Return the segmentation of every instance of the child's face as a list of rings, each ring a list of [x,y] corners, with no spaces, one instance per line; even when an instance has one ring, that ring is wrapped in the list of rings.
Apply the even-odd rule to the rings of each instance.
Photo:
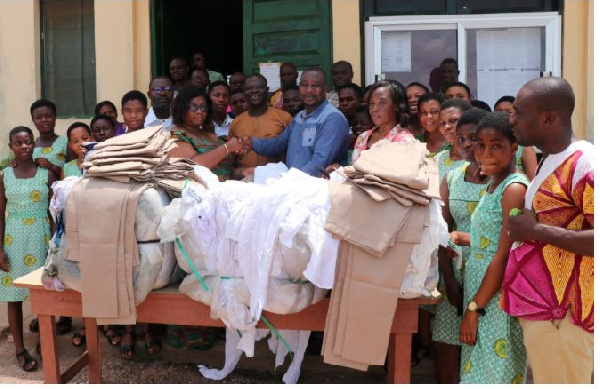
[[[358,135],[372,128],[373,127],[373,123],[370,116],[367,112],[360,112],[355,114],[355,124],[352,129],[355,134]]]
[[[446,142],[453,144],[456,142],[456,130],[457,124],[462,114],[461,110],[455,107],[451,107],[440,111],[440,117],[439,121],[440,131],[444,137]]]
[[[46,106],[41,107],[37,108],[32,112],[32,120],[35,126],[40,133],[40,134],[47,133],[52,133],[54,130],[56,122],[56,116],[54,112],[50,108]]]
[[[477,144],[477,132],[476,130],[477,126],[473,123],[461,125],[457,130],[456,145],[463,160],[470,162],[475,162],[475,156],[474,152]]]
[[[489,176],[497,175],[507,170],[511,165],[514,159],[514,154],[518,148],[517,143],[511,143],[509,139],[500,131],[492,127],[487,127],[480,130],[477,134],[477,142],[475,152],[475,157],[480,166],[482,172]]]
[[[93,137],[96,142],[102,142],[113,137],[115,132],[115,129],[112,123],[107,120],[103,119],[99,119],[94,122],[94,124],[91,129]]]
[[[83,158],[85,153],[83,150],[82,144],[85,142],[92,142],[94,141],[92,137],[89,133],[87,129],[83,127],[77,127],[72,130],[70,135],[69,146],[73,152],[77,155],[78,158]]]
[[[424,128],[427,133],[433,133],[439,130],[439,125],[440,103],[436,100],[431,100],[423,102],[419,105],[419,115],[421,127]]]
[[[230,99],[230,104],[232,108],[232,109],[236,116],[239,115],[248,109],[248,104],[245,95],[242,93],[237,93],[233,95],[232,95]]]
[[[15,156],[16,159],[22,160],[26,160],[31,159],[35,145],[35,143],[32,136],[26,132],[20,132],[12,136],[9,143],[9,147]]]
[[[128,127],[129,131],[136,130],[144,128],[144,123],[146,112],[146,108],[140,101],[136,100],[130,100],[123,105],[122,110],[122,114],[125,125]]]
[[[114,110],[112,106],[108,104],[105,104],[100,108],[98,113],[99,115],[101,114],[106,115],[112,117],[115,122],[117,121],[117,119],[118,115],[116,110]]]

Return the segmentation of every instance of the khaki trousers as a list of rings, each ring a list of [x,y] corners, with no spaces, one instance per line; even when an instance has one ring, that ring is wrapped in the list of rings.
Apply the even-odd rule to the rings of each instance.
[[[377,257],[342,239],[340,246],[336,271],[336,281],[333,288],[325,327],[325,334],[322,354],[326,363],[349,367],[360,370],[367,370],[368,365],[383,365],[387,354],[390,330],[395,312],[400,288],[412,250],[420,241],[424,225],[428,222],[428,207],[414,206],[409,208],[405,222],[398,232],[393,246],[387,250],[383,257]]]
[[[542,321],[534,321],[520,318],[519,323],[523,330],[524,341],[527,353],[527,358],[533,373],[533,380],[535,384],[590,384],[593,368],[594,335],[585,331],[571,322],[571,312],[562,320]]]

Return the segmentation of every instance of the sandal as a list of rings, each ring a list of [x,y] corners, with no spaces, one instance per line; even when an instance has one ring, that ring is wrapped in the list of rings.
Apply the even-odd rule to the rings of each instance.
[[[36,360],[32,358],[26,349],[23,349],[22,351],[16,354],[17,361],[22,369],[26,372],[31,372],[37,370],[38,364]],[[21,356],[23,359],[23,363],[19,363],[19,359]]]
[[[72,345],[76,347],[80,347],[86,344],[86,336],[84,331],[86,330],[82,329],[82,332],[77,332],[72,335]]]
[[[72,330],[72,318],[70,317],[62,317],[62,315],[56,323],[56,334],[58,335],[62,335],[70,333]]]
[[[123,338],[121,339],[120,348],[120,354],[123,359],[127,360],[131,360],[135,357],[136,336],[134,331],[126,333],[124,338],[129,337],[131,343],[127,344]]]
[[[145,345],[146,351],[148,355],[155,355],[159,353],[162,349],[162,343],[159,339],[155,338],[149,341],[145,341]]]
[[[102,329],[102,332],[106,338],[108,342],[108,343],[114,347],[118,346],[121,342],[121,336],[115,333],[114,329],[109,327],[108,329]]]
[[[34,333],[38,333],[39,331],[39,322],[37,318],[33,318],[30,322],[29,327],[30,332]]]

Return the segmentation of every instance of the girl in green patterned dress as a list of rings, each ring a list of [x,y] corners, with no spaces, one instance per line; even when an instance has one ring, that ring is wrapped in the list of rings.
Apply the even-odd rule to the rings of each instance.
[[[455,147],[457,134],[457,124],[462,114],[472,108],[469,103],[462,99],[450,99],[443,102],[440,108],[439,121],[440,131],[444,137],[445,141],[451,145],[449,149],[440,151],[437,156],[439,172],[439,182],[441,183],[446,174],[453,169],[465,164],[465,163],[457,147]]]
[[[511,208],[523,208],[528,179],[523,175],[517,173],[515,158],[517,143],[509,122],[509,114],[502,112],[493,112],[488,114],[478,123],[475,156],[483,173],[491,177],[491,181],[472,216],[470,232],[470,256],[465,265],[464,294],[463,304],[465,308],[460,328],[460,340],[465,344],[462,349],[461,366],[461,383],[493,383],[497,384],[522,383],[526,377],[526,355],[521,328],[516,318],[510,317],[499,308],[500,290],[509,254],[511,243],[507,233],[507,223]]]
[[[62,180],[66,177],[73,176],[82,176],[81,165],[86,151],[82,144],[85,142],[94,142],[90,128],[84,123],[80,122],[76,122],[70,125],[67,132],[68,143],[69,147],[77,157],[77,158],[65,164],[61,170],[60,176],[60,180]]]
[[[416,139],[425,143],[429,153],[427,158],[436,158],[441,151],[449,149],[451,146],[445,139],[440,130],[439,122],[440,116],[440,109],[443,102],[442,98],[437,93],[427,93],[420,96],[417,103],[418,113],[421,127],[424,131],[422,136],[417,136]],[[435,314],[435,305],[420,305],[418,324],[418,333],[413,344],[413,350],[411,360],[411,365],[416,366],[423,357],[427,357],[431,355],[431,347],[432,343],[431,334],[431,325],[432,315]]]
[[[35,141],[35,148],[33,154],[34,162],[38,165],[52,171],[56,177],[60,177],[61,169],[65,162],[75,158],[75,154],[67,147],[67,136],[59,136],[55,133],[56,117],[56,105],[51,101],[44,99],[40,99],[31,104],[30,111],[31,117],[34,124],[39,133],[39,137]],[[59,336],[70,332],[72,328],[72,322],[71,318],[65,317],[60,317],[56,324],[56,332]],[[38,332],[38,321],[35,317],[30,323],[29,327],[32,332]],[[14,162],[10,165],[15,167]]]
[[[463,264],[469,256],[469,233],[472,214],[487,186],[487,176],[480,174],[479,166],[474,158],[474,150],[476,142],[476,130],[478,122],[488,113],[479,109],[472,109],[462,114],[457,124],[456,142],[454,146],[460,151],[462,159],[467,163],[449,172],[442,181],[440,189],[440,194],[444,203],[442,210],[445,220],[449,228],[451,242],[461,248]],[[438,255],[440,278],[439,290],[444,299],[438,304],[434,321],[433,338],[435,353],[435,367],[437,382],[443,384],[457,384],[459,380],[461,343],[459,337],[459,328],[461,321],[463,301],[463,277],[464,265],[460,267],[453,265],[453,251],[440,247],[438,251]]]
[[[56,180],[53,172],[35,164],[32,157],[35,145],[31,129],[24,127],[17,127],[9,132],[9,146],[15,157],[17,167],[8,167],[0,173],[0,213],[7,216],[0,221],[0,237],[4,243],[0,253],[0,300],[8,302],[8,316],[9,326],[15,344],[18,363],[26,372],[37,369],[37,363],[24,348],[22,303],[28,296],[27,289],[14,287],[12,284],[15,279],[43,266],[48,248],[47,244],[51,235],[48,211],[48,205],[51,194],[51,185]]]
[[[67,145],[68,141],[66,136],[59,136],[55,133],[56,117],[56,106],[53,102],[43,99],[41,99],[34,102],[30,108],[31,117],[34,124],[39,133],[39,137],[35,140],[36,146],[33,155],[34,161],[40,166],[51,170],[58,178],[61,169],[67,160],[75,159],[75,154],[68,150]]]

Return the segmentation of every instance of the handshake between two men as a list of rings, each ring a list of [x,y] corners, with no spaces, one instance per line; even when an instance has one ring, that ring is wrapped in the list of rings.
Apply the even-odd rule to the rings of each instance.
[[[228,140],[225,144],[227,149],[229,153],[238,156],[242,156],[246,154],[250,151],[252,151],[252,139],[246,135],[242,137],[233,137]]]

